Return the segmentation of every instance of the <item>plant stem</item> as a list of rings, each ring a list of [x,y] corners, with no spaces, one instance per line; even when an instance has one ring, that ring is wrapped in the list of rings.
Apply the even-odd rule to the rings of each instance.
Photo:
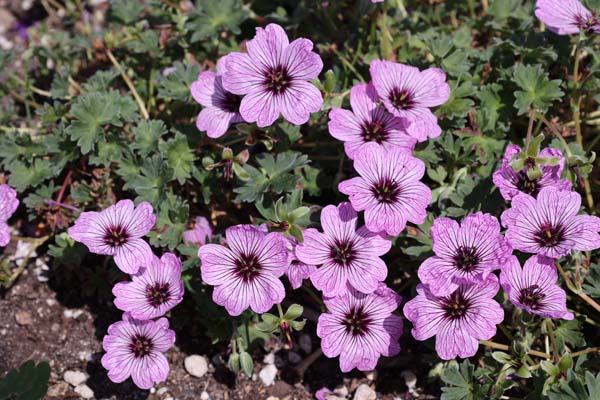
[[[561,266],[557,261],[555,264],[560,274],[566,282],[567,286],[571,291],[579,296],[583,300],[596,310],[598,312],[600,312],[600,305],[586,294],[582,290],[577,288],[573,283],[571,279]]]
[[[572,157],[572,153],[568,145],[568,144],[562,135],[558,130],[555,125],[548,121],[545,117],[545,116],[538,112],[536,112],[536,117],[543,121],[545,125],[549,128],[556,138],[561,142],[568,157]]]
[[[549,336],[552,348],[552,354],[555,362],[558,362],[559,358],[553,327],[553,323],[550,319],[546,319],[545,324],[546,324],[546,328],[548,332],[548,336]]]
[[[528,127],[525,144],[525,148],[527,148],[532,138],[533,129],[535,118],[536,111],[534,109],[530,109],[529,114],[529,120]]]
[[[6,286],[7,290],[13,286],[17,279],[26,267],[32,254],[34,253],[36,249],[48,240],[51,236],[46,236],[39,238],[23,238],[19,240],[27,239],[25,241],[32,243],[32,246],[17,269],[11,274],[9,282]]]
[[[576,357],[581,355],[591,353],[593,352],[600,353],[600,347],[594,347],[592,348],[588,348],[571,354],[572,357]]]
[[[482,345],[493,348],[501,350],[508,351],[511,349],[508,345],[505,345],[486,340],[482,340],[478,342]],[[533,350],[529,350],[527,354],[538,357],[548,359],[552,359],[551,355],[550,355],[546,353]]]
[[[381,42],[382,50],[382,55],[384,59],[389,60],[391,59],[391,53],[392,53],[388,35],[387,22],[388,2],[386,1],[383,6],[383,11],[381,19],[381,26],[382,38]]]
[[[284,314],[281,304],[277,304],[277,308],[279,315],[280,319],[283,319],[284,315]]]
[[[117,60],[109,49],[106,49],[106,54],[110,60],[120,73],[123,79],[130,90],[135,99],[135,100],[139,107],[141,112],[144,119],[149,119],[149,115],[143,101],[134,86],[132,82],[129,78],[119,62]]]

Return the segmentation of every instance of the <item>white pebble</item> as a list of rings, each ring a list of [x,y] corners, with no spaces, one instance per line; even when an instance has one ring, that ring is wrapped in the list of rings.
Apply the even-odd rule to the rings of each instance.
[[[261,380],[265,386],[269,386],[273,384],[275,380],[278,371],[274,364],[268,364],[259,372],[259,376]]]
[[[203,356],[197,355],[192,355],[185,358],[184,362],[184,366],[187,372],[191,375],[197,377],[203,377],[207,373],[208,369],[208,365],[206,360]]]
[[[73,386],[77,386],[87,381],[88,377],[88,375],[81,371],[77,371],[69,370],[65,372],[63,377],[64,381],[68,383]]]
[[[354,395],[354,400],[376,400],[376,392],[366,384],[361,384],[357,389]]]
[[[86,399],[90,399],[94,397],[94,393],[90,387],[84,384],[80,384],[74,388],[74,391],[79,394],[82,398]]]

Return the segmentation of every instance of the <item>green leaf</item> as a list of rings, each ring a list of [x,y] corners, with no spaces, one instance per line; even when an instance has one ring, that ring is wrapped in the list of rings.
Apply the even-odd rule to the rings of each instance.
[[[109,15],[113,18],[121,22],[125,25],[130,25],[139,20],[141,12],[143,11],[145,6],[144,3],[137,0],[111,0],[111,6]]]
[[[584,346],[586,343],[583,335],[581,331],[581,322],[575,320],[561,322],[555,329],[554,332],[556,343],[558,348],[563,348],[567,344],[573,347],[577,347]]]
[[[189,147],[186,136],[178,132],[177,132],[174,138],[159,144],[159,148],[165,159],[167,164],[173,171],[173,176],[181,184],[185,183],[186,179],[190,178],[194,163],[196,159],[193,150]]]
[[[158,148],[159,139],[165,134],[167,133],[167,129],[163,121],[159,120],[141,120],[133,130],[135,137],[134,141],[130,147],[137,151],[140,156],[144,157],[154,151]]]
[[[235,34],[240,34],[239,26],[249,16],[249,12],[243,5],[243,3],[237,0],[203,0],[199,5],[197,9],[190,13],[189,21],[186,25],[186,29],[191,33],[191,44],[206,38],[216,36],[225,31],[230,31]]]
[[[530,108],[541,110],[543,112],[547,111],[553,101],[560,99],[564,94],[560,88],[561,80],[549,80],[548,75],[543,69],[540,64],[530,65],[517,64],[514,68],[513,77],[517,85],[522,89],[515,92],[515,96],[516,100],[514,104],[517,108],[519,114],[524,114],[528,112]]]
[[[585,279],[585,284],[582,286],[585,293],[592,297],[596,298],[600,298],[600,264],[594,263],[590,265],[589,273]]]
[[[140,170],[140,174],[136,176],[131,176],[124,186],[124,189],[132,189],[138,194],[137,201],[147,201],[151,203],[156,207],[159,203],[166,195],[166,184],[173,178],[173,170],[167,166],[159,154],[155,154],[154,156],[145,160]]]
[[[190,100],[190,85],[197,79],[200,72],[200,68],[198,64],[184,64],[178,61],[172,66],[176,69],[166,76],[162,76],[159,78],[158,91],[158,96],[163,99],[172,99],[186,102]]]
[[[35,400],[42,399],[46,394],[48,387],[48,382],[51,370],[48,363],[43,361],[36,364],[32,359],[22,364],[19,369],[13,369],[8,372],[5,377],[0,380],[0,400],[8,399],[29,400]]]

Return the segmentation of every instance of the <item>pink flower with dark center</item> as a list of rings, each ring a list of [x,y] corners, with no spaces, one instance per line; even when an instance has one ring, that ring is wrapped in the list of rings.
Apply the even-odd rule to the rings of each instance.
[[[193,229],[184,231],[183,234],[183,238],[186,242],[194,244],[198,246],[204,245],[212,240],[213,235],[212,228],[209,221],[205,217],[199,216],[194,219],[194,225]]]
[[[206,131],[208,136],[212,138],[217,138],[223,136],[231,124],[240,122],[244,122],[239,110],[242,98],[224,89],[222,82],[222,77],[226,70],[226,58],[229,56],[224,56],[217,62],[217,73],[209,71],[205,71],[201,73],[196,81],[192,83],[190,89],[193,99],[204,107],[198,116],[196,122],[197,128],[201,131]]]
[[[328,311],[319,316],[317,328],[317,334],[321,339],[321,346],[324,354],[330,358],[340,356],[340,367],[342,372],[348,372],[355,368],[365,372],[375,369],[380,356],[393,356],[399,353],[400,349],[398,340],[402,333],[402,319],[392,313],[400,306],[401,297],[381,283],[377,290],[369,294],[365,294],[349,289],[336,297],[323,299]]]
[[[108,377],[112,382],[121,383],[131,376],[135,385],[142,389],[150,389],[155,383],[165,381],[169,372],[169,365],[164,353],[175,343],[175,332],[169,328],[169,321],[165,318],[161,318],[156,321],[149,320],[143,321],[134,319],[129,313],[124,313],[123,320],[109,326],[107,335],[103,339],[103,347],[106,352],[101,359],[102,366],[108,370]]]
[[[448,218],[437,218],[430,231],[435,255],[425,260],[421,265],[418,271],[418,275],[423,284],[428,285],[432,293],[437,296],[447,296],[456,290],[460,284],[472,284],[486,279],[489,274],[493,271],[501,268],[512,253],[511,248],[500,231],[500,224],[494,216],[480,212],[466,216],[460,225],[455,221]]]
[[[527,169],[535,166],[535,161],[532,157],[527,161],[527,165],[522,170],[515,172],[510,163],[516,155],[522,151],[519,146],[513,144],[508,146],[505,152],[501,167],[493,173],[493,182],[499,189],[504,199],[509,201],[515,196],[520,193],[525,193],[535,197],[542,188],[551,186],[563,190],[571,190],[571,183],[567,180],[560,179],[565,160],[562,153],[559,149],[551,148],[544,149],[539,153],[539,157],[549,158],[554,157],[559,159],[559,164],[554,166],[540,166],[542,173],[542,177],[538,179],[530,179],[527,175]]]
[[[367,229],[373,232],[385,231],[389,235],[396,236],[405,228],[407,221],[417,224],[423,223],[426,217],[426,209],[431,200],[431,190],[425,185],[419,181],[424,175],[425,167],[424,163],[407,152],[397,148],[386,150],[375,143],[365,143],[355,157],[354,167],[360,176],[341,182],[338,187],[339,191],[349,196],[353,208],[357,211],[365,211],[365,222]]]
[[[513,256],[503,268],[500,277],[500,282],[510,301],[516,306],[523,309],[532,314],[539,315],[546,318],[561,318],[569,320],[574,318],[573,314],[567,311],[566,302],[566,294],[557,283],[558,277],[553,259],[534,255],[528,259],[522,270],[517,259]]]
[[[523,252],[536,254],[557,259],[568,254],[573,250],[590,251],[600,248],[600,218],[587,215],[578,215],[581,204],[581,197],[577,192],[561,191],[553,187],[542,188],[538,194],[537,199],[524,193],[519,194],[512,199],[511,208],[503,212],[501,216],[502,225],[507,228],[506,237],[509,243],[513,248]]]
[[[286,241],[281,233],[266,233],[250,225],[237,225],[226,230],[226,239],[229,247],[213,244],[206,244],[199,249],[198,255],[202,262],[201,269],[202,280],[209,285],[215,286],[213,294],[213,301],[226,308],[230,315],[237,316],[249,307],[256,313],[263,313],[269,310],[273,305],[281,302],[285,295],[284,287],[279,277],[284,274],[290,263]]]
[[[131,274],[137,273],[139,268],[147,265],[152,262],[153,253],[149,245],[141,238],[153,228],[156,218],[149,202],[142,202],[135,209],[132,200],[122,200],[100,212],[83,212],[76,221],[74,225],[67,230],[71,238],[86,245],[92,253],[104,255],[112,255],[117,266],[124,272]]]
[[[289,267],[286,271],[286,275],[293,289],[297,289],[302,286],[303,280],[309,278],[317,269],[315,265],[307,264],[299,260],[295,253],[298,242],[296,238],[292,236],[286,236],[288,250],[290,254],[290,263]]]
[[[319,290],[323,291],[324,296],[331,297],[343,294],[347,291],[349,286],[363,293],[372,293],[387,276],[387,268],[380,256],[388,252],[391,247],[391,242],[383,234],[371,232],[366,227],[356,228],[358,217],[356,212],[348,202],[342,202],[338,206],[328,205],[322,210],[321,217],[322,233],[313,228],[304,230],[304,242],[296,246],[296,255],[300,261],[312,265],[322,266],[310,275],[311,282]]]
[[[406,133],[409,124],[407,120],[393,116],[382,106],[378,104],[379,99],[372,83],[355,85],[351,90],[350,99],[352,111],[334,107],[329,114],[329,132],[335,138],[344,142],[345,152],[351,160],[364,143],[375,142],[387,148],[396,146],[411,152],[417,141]]]
[[[446,81],[446,74],[440,68],[432,68],[422,71],[415,67],[389,61],[373,60],[370,66],[370,70],[374,86],[385,107],[394,115],[405,118],[412,123],[407,130],[408,134],[421,141],[439,136],[441,132],[436,116],[431,112],[430,108],[444,104],[450,98],[450,88]]]
[[[121,310],[130,312],[133,317],[140,320],[153,319],[163,315],[181,302],[184,292],[183,282],[181,278],[182,263],[173,253],[165,253],[160,259],[154,255],[151,263],[140,268],[137,274],[132,276],[132,281],[116,283],[112,291],[116,297],[114,301],[116,307]]]
[[[426,285],[418,284],[417,289],[418,296],[406,303],[403,310],[405,317],[413,323],[412,335],[417,340],[424,341],[436,335],[435,349],[441,359],[449,360],[457,356],[464,358],[471,357],[477,352],[479,340],[488,340],[496,334],[496,325],[503,321],[504,313],[502,307],[493,299],[499,288],[498,280],[495,275],[491,274],[484,280],[474,284],[460,285],[458,289],[450,295],[438,297],[433,294]]]
[[[308,81],[318,77],[323,65],[320,56],[312,51],[313,44],[309,39],[300,38],[290,43],[286,33],[280,25],[270,23],[265,29],[257,28],[255,37],[246,44],[249,53],[230,53],[226,61],[227,69],[223,76],[223,85],[227,91],[240,95],[245,95],[241,102],[240,112],[245,121],[257,123],[260,128],[272,125],[281,113],[286,120],[299,126],[307,122],[311,113],[320,110],[323,100],[320,91]]]
[[[567,35],[578,34],[582,29],[589,32],[600,33],[600,25],[595,14],[589,10],[578,0],[537,0],[535,14],[552,32],[561,35]]]
[[[19,202],[16,191],[6,184],[2,184],[0,187],[0,247],[6,246],[10,241],[10,229],[7,223],[8,220],[18,208]]]

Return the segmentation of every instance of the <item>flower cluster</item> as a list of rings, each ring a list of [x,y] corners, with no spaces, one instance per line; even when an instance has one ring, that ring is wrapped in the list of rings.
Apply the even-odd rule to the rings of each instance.
[[[0,247],[6,246],[10,240],[10,230],[7,224],[7,220],[11,217],[18,207],[19,203],[15,190],[3,183],[0,187]]]

